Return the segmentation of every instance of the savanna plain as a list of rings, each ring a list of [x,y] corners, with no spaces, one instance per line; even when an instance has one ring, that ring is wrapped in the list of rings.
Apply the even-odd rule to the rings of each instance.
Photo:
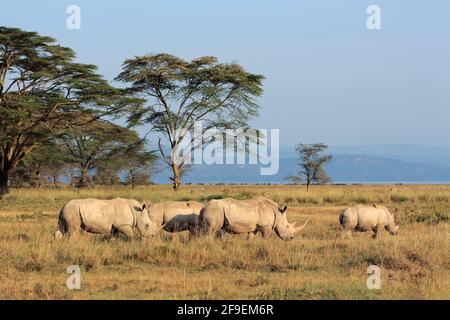
[[[70,188],[54,189],[14,189],[0,201],[0,299],[450,299],[450,185],[380,185],[314,186],[308,193],[303,187],[286,185],[186,185],[175,193],[166,184],[138,188],[118,187],[75,190]],[[227,235],[219,240],[208,238],[190,240],[187,233],[171,234],[164,232],[155,240],[147,240],[137,237],[128,241],[124,239],[111,240],[103,235],[81,234],[78,238],[53,241],[53,234],[56,229],[59,209],[71,198],[89,198],[110,199],[118,196],[148,202],[168,200],[194,200],[205,202],[211,199],[231,197],[241,199],[264,196],[289,207],[287,213],[288,221],[302,223],[309,218],[308,226],[293,241],[285,242],[274,236],[266,241],[259,235],[249,241],[245,236]],[[340,239],[339,214],[345,207],[356,204],[383,204],[393,212],[400,227],[397,237],[384,232],[374,241],[369,233],[355,233],[353,239]],[[67,266],[78,265],[81,270],[81,290],[69,290],[66,285]],[[381,290],[369,290],[366,285],[368,265],[378,265],[381,269]]]

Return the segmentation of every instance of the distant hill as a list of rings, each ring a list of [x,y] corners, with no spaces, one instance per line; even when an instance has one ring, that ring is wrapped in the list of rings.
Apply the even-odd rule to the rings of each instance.
[[[378,157],[404,161],[407,162],[424,164],[442,167],[450,167],[450,146],[432,146],[410,145],[374,145],[372,146],[360,146],[342,147],[336,146],[330,147],[330,152],[337,155],[361,155]]]
[[[432,165],[417,163],[411,163],[406,161],[370,156],[345,155],[335,155],[334,160],[328,165],[327,169],[334,182],[403,182],[408,183],[416,182],[420,183],[435,182],[441,182],[450,181],[450,167],[440,167]]]
[[[327,171],[332,178],[334,182],[357,183],[379,183],[384,182],[389,183],[450,183],[450,147],[409,146],[399,145],[381,145],[378,146],[330,147],[330,153],[334,154],[334,159],[327,167]],[[278,174],[273,176],[261,176],[259,167],[255,165],[201,165],[193,166],[192,170],[182,179],[186,183],[286,183],[285,177],[298,171],[298,163],[293,148],[280,148],[280,169]],[[163,169],[152,179],[158,183],[169,183],[170,170]]]

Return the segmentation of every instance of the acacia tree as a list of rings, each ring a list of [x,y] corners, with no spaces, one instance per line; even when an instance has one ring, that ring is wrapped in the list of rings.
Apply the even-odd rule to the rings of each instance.
[[[96,185],[111,186],[115,185],[119,185],[121,181],[118,173],[119,169],[115,164],[110,161],[104,161],[106,162],[100,161],[102,162],[97,163],[95,170],[95,174],[93,177],[93,181]]]
[[[40,187],[43,181],[47,180],[57,188],[59,185],[61,176],[68,172],[72,158],[62,150],[61,146],[53,141],[49,141],[44,145],[39,145],[32,153],[28,155],[22,160],[21,165],[28,173],[28,178],[32,186]]]
[[[86,187],[92,185],[92,179],[90,175],[91,170],[98,167],[102,168],[111,167],[119,168],[115,162],[129,161],[122,157],[130,150],[143,143],[136,132],[124,127],[109,122],[109,121],[98,119],[80,128],[71,128],[59,137],[60,142],[64,147],[66,151],[73,159],[73,165],[77,170],[79,175],[75,184],[76,187]]]
[[[45,143],[53,134],[59,134],[75,123],[79,122],[81,116],[89,115],[93,119],[99,117],[99,110],[106,115],[122,108],[124,101],[121,97],[121,90],[112,88],[101,76],[96,73],[96,67],[92,65],[82,64],[74,62],[75,53],[69,48],[56,44],[56,40],[50,37],[42,36],[35,32],[28,32],[15,28],[0,27],[0,197],[8,192],[8,183],[11,173],[20,163],[27,156],[39,145]],[[87,118],[81,117],[85,123]]]
[[[133,189],[136,185],[147,185],[151,182],[150,179],[156,168],[156,162],[158,158],[155,151],[147,151],[145,147],[145,140],[141,140],[127,145],[117,150],[117,154],[112,157],[104,157],[97,162],[96,168],[96,173],[94,177],[94,181],[96,184],[109,185],[116,185],[121,183],[119,172],[126,174],[125,181],[124,181],[126,185],[130,185]]]
[[[326,164],[332,160],[332,155],[322,153],[329,147],[327,145],[322,143],[308,144],[299,143],[295,149],[297,151],[301,169],[298,175],[292,175],[285,178],[295,183],[299,183],[303,182],[306,183],[307,191],[309,191],[310,185],[314,183],[327,183],[332,180],[326,173],[324,167]]]
[[[148,185],[151,181],[151,175],[155,172],[156,168],[156,162],[158,158],[154,151],[147,151],[141,148],[132,150],[127,155],[127,161],[120,167],[127,173],[125,183],[133,188],[138,185]]]
[[[246,72],[243,67],[236,63],[219,63],[215,57],[202,57],[191,61],[187,61],[169,54],[156,54],[137,57],[126,60],[123,65],[123,70],[115,80],[130,84],[126,91],[134,97],[147,100],[147,103],[143,103],[130,110],[129,123],[133,125],[140,124],[150,124],[152,129],[168,140],[171,152],[166,156],[160,137],[158,142],[159,150],[165,162],[172,170],[173,174],[171,178],[174,191],[179,188],[181,181],[181,174],[186,168],[186,159],[191,155],[180,147],[183,143],[187,133],[193,130],[195,122],[202,121],[203,125],[201,134],[204,139],[191,144],[190,152],[211,140],[203,135],[213,128],[222,133],[227,129],[246,129],[251,118],[257,116],[259,107],[254,100],[263,93],[262,86],[263,76]]]

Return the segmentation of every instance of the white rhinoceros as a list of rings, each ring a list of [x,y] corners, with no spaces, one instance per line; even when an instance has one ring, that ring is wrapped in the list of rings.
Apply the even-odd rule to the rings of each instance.
[[[254,199],[244,200],[229,199],[211,200],[205,205],[200,214],[199,219],[201,233],[217,236],[221,236],[225,232],[235,234],[245,234],[254,235],[261,232],[265,238],[269,238],[273,231],[283,240],[292,240],[295,234],[303,229],[308,221],[301,227],[295,227],[295,222],[291,224],[287,221],[286,214],[287,206],[281,207],[273,201],[263,197],[259,197]]]
[[[150,220],[155,223],[158,228],[173,233],[189,230],[191,234],[195,232],[198,221],[198,216],[204,204],[194,201],[165,201],[150,205],[148,209]]]
[[[373,238],[376,239],[379,231],[384,228],[392,235],[396,235],[398,230],[398,225],[395,224],[394,216],[389,211],[386,207],[377,205],[370,206],[362,205],[359,205],[345,209],[340,215],[339,219],[341,226],[342,224],[343,229],[341,237],[352,237],[352,231],[362,232],[373,231]]]
[[[55,238],[59,239],[65,234],[69,234],[69,236],[73,236],[81,230],[91,233],[100,234],[116,234],[120,233],[128,237],[133,237],[134,233],[132,228],[136,227],[141,235],[145,237],[149,237],[154,235],[159,231],[155,224],[151,222],[145,205],[141,205],[138,201],[135,200],[118,198],[110,200],[87,199],[71,200],[60,210],[58,225],[58,229],[55,233]]]

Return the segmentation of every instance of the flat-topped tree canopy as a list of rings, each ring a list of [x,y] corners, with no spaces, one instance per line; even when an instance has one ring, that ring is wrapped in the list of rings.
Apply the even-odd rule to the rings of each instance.
[[[129,98],[123,98],[122,90],[114,88],[97,73],[97,67],[93,65],[74,62],[76,54],[72,49],[57,44],[54,38],[42,36],[35,32],[29,32],[16,28],[0,27],[0,196],[8,191],[8,181],[10,173],[26,155],[32,152],[34,148],[54,134],[59,134],[73,125],[84,125],[86,116],[96,120],[103,115],[116,116],[126,104],[136,103]],[[83,120],[79,121],[82,114]]]
[[[180,183],[180,175],[184,168],[186,159],[180,156],[178,148],[188,132],[192,130],[196,121],[203,121],[203,133],[212,128],[222,131],[226,129],[244,129],[249,127],[248,122],[254,117],[258,116],[259,107],[255,101],[263,92],[262,84],[264,76],[247,72],[238,62],[228,63],[219,63],[217,58],[208,56],[187,61],[169,54],[164,53],[141,56],[126,60],[123,64],[123,70],[115,79],[130,84],[126,91],[133,97],[146,99],[148,103],[143,103],[130,111],[129,118],[129,124],[150,124],[153,130],[162,134],[169,142],[171,149],[171,155],[166,156],[160,144],[160,150],[166,162],[173,169],[173,186],[176,191]],[[193,145],[193,149],[199,146]]]
[[[117,172],[141,152],[145,147],[145,140],[140,138],[138,134],[134,131],[103,119],[96,119],[81,127],[74,127],[67,130],[56,139],[58,143],[72,159],[73,166],[78,169],[79,173],[78,181],[74,184],[78,187],[85,187],[91,184],[90,170],[109,167]]]

